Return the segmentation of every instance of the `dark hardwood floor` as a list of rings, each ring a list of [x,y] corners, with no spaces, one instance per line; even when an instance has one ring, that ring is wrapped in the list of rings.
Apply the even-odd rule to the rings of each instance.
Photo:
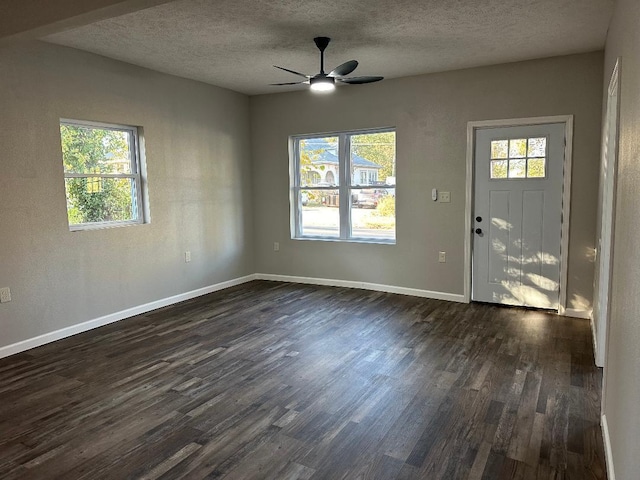
[[[0,360],[0,478],[122,479],[126,478],[325,479],[606,479],[600,425],[600,372],[594,367],[589,322],[535,311],[476,304],[469,305],[351,289],[256,281],[132,318]]]

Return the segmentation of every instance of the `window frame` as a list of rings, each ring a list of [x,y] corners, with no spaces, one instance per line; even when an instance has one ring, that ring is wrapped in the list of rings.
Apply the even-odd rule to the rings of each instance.
[[[387,239],[376,237],[352,236],[351,212],[353,207],[352,202],[352,192],[356,190],[385,189],[393,189],[396,194],[393,199],[397,198],[397,184],[362,185],[352,182],[350,171],[351,163],[351,137],[356,135],[397,132],[396,127],[382,127],[378,128],[309,134],[293,135],[289,136],[290,178],[290,224],[291,238],[295,240],[311,240],[395,245],[397,241],[397,222],[394,231],[394,237]],[[338,158],[338,183],[334,185],[301,185],[302,176],[300,168],[300,144],[302,140],[323,138],[338,137],[338,146],[337,150]],[[302,205],[300,192],[305,190],[328,191],[338,191],[339,201],[339,236],[302,235]],[[397,134],[395,147],[397,153]]]
[[[120,220],[72,224],[68,223],[70,231],[79,231],[100,229],[142,224],[146,223],[146,212],[144,204],[143,185],[143,159],[139,127],[134,126],[73,119],[61,118],[59,122],[59,127],[64,125],[77,127],[126,132],[129,137],[130,164],[131,174],[72,173],[64,171],[64,160],[62,156],[63,172],[63,179],[66,185],[66,180],[72,178],[83,178],[92,179],[96,178],[119,179],[132,179],[136,194],[131,196],[132,200],[132,210],[135,214],[135,218],[128,220]],[[64,205],[67,212],[67,220],[69,223],[68,210],[68,205]],[[65,192],[65,202],[69,201]]]

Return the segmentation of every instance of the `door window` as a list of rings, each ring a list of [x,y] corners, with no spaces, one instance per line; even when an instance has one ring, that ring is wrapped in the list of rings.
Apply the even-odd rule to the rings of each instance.
[[[532,137],[530,138],[523,138],[501,139],[491,141],[490,170],[490,179],[497,179],[546,178],[547,137]]]

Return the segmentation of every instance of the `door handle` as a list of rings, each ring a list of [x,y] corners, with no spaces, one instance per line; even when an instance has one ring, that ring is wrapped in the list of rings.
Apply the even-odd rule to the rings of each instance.
[[[481,235],[483,233],[481,228],[476,228],[475,231],[476,234]]]

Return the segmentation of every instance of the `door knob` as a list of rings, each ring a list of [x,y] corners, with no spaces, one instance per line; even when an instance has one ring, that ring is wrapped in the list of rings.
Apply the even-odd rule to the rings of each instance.
[[[477,228],[476,230],[475,228],[475,233],[480,235],[481,234],[483,233],[481,228]]]

